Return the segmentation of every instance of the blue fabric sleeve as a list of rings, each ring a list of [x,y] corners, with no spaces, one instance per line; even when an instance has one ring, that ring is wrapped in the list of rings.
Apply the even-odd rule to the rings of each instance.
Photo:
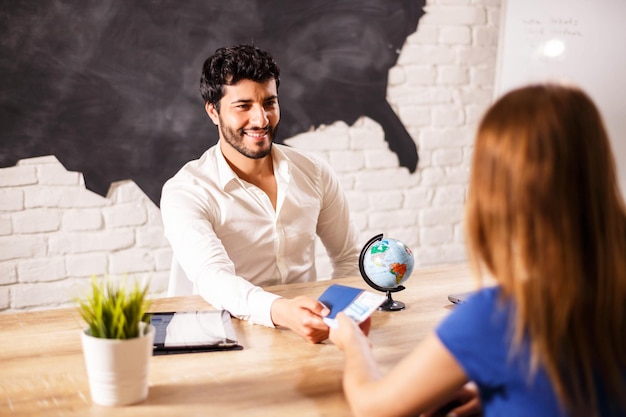
[[[466,373],[469,379],[481,385],[496,386],[503,382],[503,372],[506,372],[507,364],[507,322],[508,318],[507,309],[498,305],[499,288],[495,287],[483,289],[469,297],[467,301],[456,306],[454,310],[436,329],[436,334],[444,345],[455,358]]]
[[[528,345],[525,341],[515,355],[511,356],[512,303],[501,300],[499,287],[493,287],[480,290],[465,302],[457,306],[454,310],[436,329],[436,334],[466,373],[468,379],[476,383],[479,389],[484,415],[488,417],[495,416],[520,417],[566,416],[565,412],[561,409],[549,379],[541,366],[534,377],[529,379],[529,356]]]

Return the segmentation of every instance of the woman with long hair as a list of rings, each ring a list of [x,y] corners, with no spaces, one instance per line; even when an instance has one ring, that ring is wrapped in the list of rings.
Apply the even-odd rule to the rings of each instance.
[[[331,329],[330,338],[345,353],[344,390],[355,416],[388,416],[415,415],[443,404],[470,380],[477,389],[484,416],[626,416],[626,209],[620,192],[608,136],[596,106],[586,94],[576,87],[548,84],[523,87],[504,95],[487,111],[480,124],[476,138],[465,218],[468,258],[477,279],[490,275],[498,285],[482,288],[452,312],[411,354],[384,376],[379,374],[366,336],[346,316],[340,315],[338,329]],[[457,408],[457,416],[477,410],[468,404]]]

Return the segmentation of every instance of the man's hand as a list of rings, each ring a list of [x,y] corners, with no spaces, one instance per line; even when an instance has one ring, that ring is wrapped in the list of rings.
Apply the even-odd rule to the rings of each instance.
[[[274,325],[289,328],[307,340],[312,343],[318,343],[328,338],[329,330],[328,326],[323,322],[322,318],[329,313],[328,309],[318,301],[309,297],[301,296],[291,299],[279,298],[271,305],[271,317]]]

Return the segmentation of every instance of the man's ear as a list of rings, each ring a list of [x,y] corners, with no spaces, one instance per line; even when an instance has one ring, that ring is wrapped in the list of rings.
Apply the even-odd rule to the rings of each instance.
[[[218,125],[219,119],[219,115],[217,110],[214,105],[206,101],[205,106],[205,110],[208,115],[216,126]]]

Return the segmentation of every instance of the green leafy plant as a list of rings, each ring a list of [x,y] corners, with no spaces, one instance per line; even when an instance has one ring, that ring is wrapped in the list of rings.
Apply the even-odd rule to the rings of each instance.
[[[142,288],[137,282],[130,290],[124,281],[116,285],[109,280],[98,281],[96,277],[92,277],[91,290],[84,298],[78,300],[80,314],[89,327],[89,333],[92,337],[111,339],[125,339],[134,338],[140,335],[140,322],[149,323],[150,317],[146,312],[151,302],[147,298],[148,284]]]

